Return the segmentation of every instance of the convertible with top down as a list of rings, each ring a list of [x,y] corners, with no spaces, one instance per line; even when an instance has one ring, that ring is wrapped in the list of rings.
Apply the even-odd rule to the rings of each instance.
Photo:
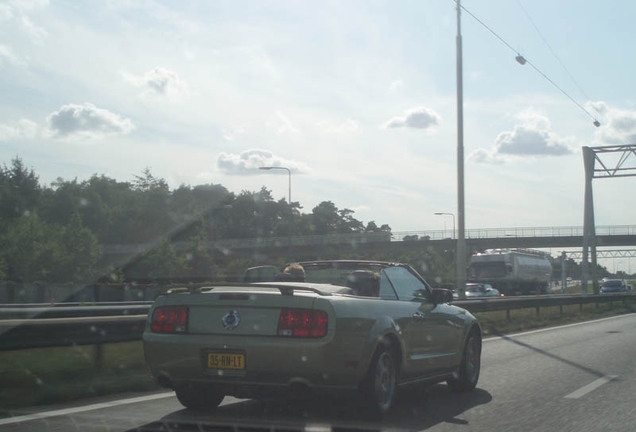
[[[143,338],[146,363],[160,385],[174,390],[180,402],[190,409],[211,409],[219,405],[226,395],[242,398],[260,398],[300,391],[355,392],[370,406],[381,413],[390,410],[397,389],[408,384],[446,382],[455,391],[469,391],[476,387],[480,371],[481,331],[477,319],[464,309],[451,305],[452,295],[449,290],[434,289],[409,265],[389,262],[333,260],[298,263],[304,272],[304,282],[278,277],[286,274],[268,265],[247,270],[249,283],[229,284],[192,289],[175,289],[157,298],[150,311]]]

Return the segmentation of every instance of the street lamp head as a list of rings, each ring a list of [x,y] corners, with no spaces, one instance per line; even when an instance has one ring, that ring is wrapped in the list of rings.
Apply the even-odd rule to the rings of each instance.
[[[273,168],[269,166],[262,166],[258,168],[261,170],[270,170]]]

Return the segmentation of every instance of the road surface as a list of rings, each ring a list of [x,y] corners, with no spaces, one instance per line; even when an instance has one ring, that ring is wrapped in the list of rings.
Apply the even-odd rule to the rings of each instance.
[[[237,400],[228,397],[217,411],[208,414],[194,413],[184,409],[169,392],[78,402],[72,405],[17,411],[0,419],[0,432],[19,431],[166,431],[241,430],[245,431],[280,430],[288,431],[299,430],[326,431],[329,425],[335,430],[519,431],[636,431],[636,313],[590,322],[488,339],[484,341],[481,378],[477,389],[470,394],[452,394],[444,383],[427,388],[408,389],[400,394],[395,409],[383,419],[375,418],[350,400],[330,400],[298,402]]]

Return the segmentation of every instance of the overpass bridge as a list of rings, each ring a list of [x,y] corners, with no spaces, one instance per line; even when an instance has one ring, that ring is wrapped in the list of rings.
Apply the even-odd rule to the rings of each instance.
[[[399,253],[431,248],[445,250],[455,249],[456,239],[452,238],[450,230],[430,230],[424,231],[380,232],[299,236],[233,239],[224,239],[208,242],[208,247],[216,254],[222,254],[229,257],[251,258],[257,261],[265,261],[280,257],[299,259],[317,257],[338,257],[351,253]],[[526,227],[471,229],[465,231],[467,252],[487,249],[508,248],[582,248],[584,228],[576,226],[562,227]],[[597,247],[636,247],[636,225],[596,226]],[[106,258],[111,257],[110,262],[130,263],[152,248],[153,244],[106,245],[103,251]],[[186,251],[188,247],[187,242],[174,242],[177,251]]]
[[[469,250],[475,250],[506,248],[572,248],[583,247],[584,228],[576,226],[562,227],[523,227],[503,228],[469,229],[465,231],[466,242]],[[596,226],[596,237],[597,247],[617,247],[636,246],[636,225],[617,225],[615,226]],[[414,238],[421,239],[428,239],[433,242],[438,242],[454,244],[455,240],[444,237],[445,231],[441,231],[442,236],[438,232],[422,232],[395,233],[392,240],[401,240]]]

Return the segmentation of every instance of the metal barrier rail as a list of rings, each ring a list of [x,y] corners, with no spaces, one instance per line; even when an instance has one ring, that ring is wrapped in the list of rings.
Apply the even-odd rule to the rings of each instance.
[[[121,304],[99,305],[73,306],[64,306],[8,307],[4,305],[0,306],[0,324],[3,320],[14,319],[42,319],[65,318],[88,317],[121,316],[147,314],[153,302],[145,302],[142,304]]]
[[[145,327],[147,313],[142,315],[89,317],[30,319],[16,319],[0,321],[0,351],[15,350],[34,348],[57,347],[81,345],[100,345],[108,343],[123,342],[140,340]]]
[[[28,317],[10,317],[10,313],[17,310],[8,308],[0,308],[0,351],[17,350],[21,349],[83,345],[98,345],[109,343],[141,340],[150,305],[128,306],[111,306],[99,306],[32,308],[20,309],[16,311],[25,312]],[[597,303],[624,302],[636,299],[636,293],[624,294],[532,296],[486,299],[457,300],[452,303],[473,313],[499,311],[507,311],[508,319],[511,310],[534,308],[539,312],[539,308]]]

